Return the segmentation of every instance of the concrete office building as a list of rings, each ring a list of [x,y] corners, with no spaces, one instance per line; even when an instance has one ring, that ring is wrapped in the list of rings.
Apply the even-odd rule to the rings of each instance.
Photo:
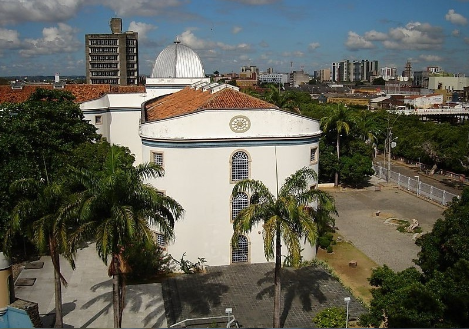
[[[138,33],[130,31],[122,32],[122,20],[119,18],[112,18],[110,22],[111,34],[85,34],[86,77],[86,83],[91,84],[133,85],[138,83],[139,70],[138,53]]]

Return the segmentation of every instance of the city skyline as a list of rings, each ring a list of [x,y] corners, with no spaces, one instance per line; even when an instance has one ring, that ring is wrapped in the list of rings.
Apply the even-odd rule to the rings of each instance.
[[[112,17],[122,17],[124,31],[130,30],[139,32],[140,74],[149,75],[157,55],[178,37],[181,42],[196,51],[201,58],[207,75],[217,70],[221,73],[238,72],[242,66],[254,65],[263,70],[272,67],[276,73],[302,69],[311,74],[316,70],[330,68],[332,63],[344,60],[377,60],[380,67],[396,67],[399,75],[409,60],[414,71],[424,70],[428,66],[440,66],[447,72],[469,74],[467,55],[469,48],[469,0],[429,1],[418,0],[412,1],[397,0],[392,2],[361,1],[257,0],[137,0],[131,2],[119,0],[0,0],[0,76],[26,75],[85,75],[85,34],[110,33],[109,22]]]

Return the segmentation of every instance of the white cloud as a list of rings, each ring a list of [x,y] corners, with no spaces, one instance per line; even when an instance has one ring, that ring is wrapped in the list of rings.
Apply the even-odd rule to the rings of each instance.
[[[170,15],[174,12],[167,9],[182,6],[188,2],[184,0],[87,0],[0,0],[1,4],[0,19],[0,25],[14,24],[28,21],[45,22],[63,22],[77,15],[78,11],[84,6],[97,5],[108,7],[119,17]],[[176,13],[180,16],[182,12]]]
[[[308,49],[312,51],[320,47],[320,44],[316,42],[312,43],[311,42],[308,46]]]
[[[242,27],[236,26],[235,25],[232,29],[232,33],[234,34],[238,34],[242,29]]]
[[[465,37],[464,40],[465,43],[468,44],[469,44],[469,37]]]
[[[401,27],[390,29],[389,35],[392,40],[383,41],[383,45],[387,48],[392,49],[440,49],[443,43],[444,39],[443,33],[441,28],[432,26],[428,23],[412,22],[403,27]]]
[[[182,0],[130,0],[92,0],[93,4],[106,6],[112,9],[119,17],[136,16],[153,16],[165,14],[169,14],[167,9],[171,8],[178,7],[186,3],[186,1]],[[84,2],[87,0],[79,0]]]
[[[19,47],[21,42],[20,43],[19,35],[18,31],[0,28],[0,53],[2,50],[9,49],[14,49]]]
[[[5,25],[10,24],[14,24],[26,21],[57,22],[61,22],[75,16],[82,4],[84,4],[84,0],[5,0],[1,0],[0,24]]]
[[[345,44],[345,45],[349,50],[368,49],[374,48],[374,47],[373,43],[367,40],[363,37],[352,31],[348,31],[348,38]]]
[[[239,51],[246,52],[251,50],[251,46],[249,44],[243,43],[235,45],[231,45],[220,42],[215,42],[198,38],[191,30],[186,30],[181,34],[179,38],[182,43],[186,45],[195,50],[202,50],[207,52],[211,51],[215,51],[214,48],[218,48],[225,51]]]
[[[439,56],[435,55],[423,55],[423,54],[419,56],[419,60],[420,59],[424,61],[431,62],[439,62],[443,60],[443,58]]]
[[[156,29],[157,27],[151,24],[144,23],[142,22],[138,22],[132,21],[129,25],[129,29],[127,30],[131,31],[138,32],[138,36],[140,41],[143,41],[147,39],[147,33],[151,31]]]
[[[21,56],[28,57],[38,55],[46,55],[58,53],[69,53],[77,51],[82,46],[82,42],[76,39],[75,34],[79,31],[66,24],[59,22],[57,27],[44,28],[42,32],[43,37],[39,39],[25,39],[23,43],[23,49],[19,51]]]
[[[451,34],[453,36],[459,36],[460,35],[460,31],[457,29],[456,29],[452,31]]]
[[[467,25],[468,21],[465,17],[460,14],[457,13],[452,9],[451,8],[445,16],[445,19],[450,22],[457,25]]]
[[[386,33],[379,32],[374,30],[372,30],[365,33],[364,38],[369,41],[383,41],[387,39],[388,37]]]

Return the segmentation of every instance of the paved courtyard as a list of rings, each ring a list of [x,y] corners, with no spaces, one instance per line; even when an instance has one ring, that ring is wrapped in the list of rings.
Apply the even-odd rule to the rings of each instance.
[[[235,317],[243,327],[272,327],[274,267],[273,263],[259,264],[209,267],[207,274],[183,275],[166,280],[163,284],[163,294],[168,325],[190,318],[214,316],[224,316],[226,308],[232,308]],[[319,267],[310,266],[294,270],[285,268],[282,273],[281,324],[285,327],[314,327],[312,319],[320,310],[334,306],[345,307],[344,298],[350,296],[349,292],[335,279],[330,276],[325,270]],[[352,319],[365,311],[364,307],[353,297],[350,303],[350,313]]]

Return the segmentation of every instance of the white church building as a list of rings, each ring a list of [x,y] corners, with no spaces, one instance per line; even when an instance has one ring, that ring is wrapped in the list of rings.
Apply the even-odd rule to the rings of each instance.
[[[238,249],[231,248],[232,220],[241,209],[248,206],[249,195],[241,194],[232,199],[231,192],[236,182],[248,178],[262,181],[272,192],[276,190],[277,182],[281,185],[285,179],[297,170],[306,166],[318,170],[318,150],[321,131],[317,121],[292,113],[283,111],[274,105],[241,92],[235,87],[228,85],[211,84],[205,76],[200,57],[191,49],[177,41],[161,52],[155,62],[152,77],[147,79],[146,93],[122,94],[108,94],[80,105],[86,119],[95,124],[99,132],[111,143],[128,147],[135,156],[137,163],[153,161],[163,166],[166,175],[148,182],[179,202],[185,210],[184,218],[175,223],[175,241],[160,241],[174,258],[179,259],[185,253],[185,259],[195,262],[198,257],[204,257],[208,266],[267,262],[264,255],[262,226],[257,227],[249,234],[240,237]],[[304,246],[303,256],[306,260],[315,257],[315,247]]]

